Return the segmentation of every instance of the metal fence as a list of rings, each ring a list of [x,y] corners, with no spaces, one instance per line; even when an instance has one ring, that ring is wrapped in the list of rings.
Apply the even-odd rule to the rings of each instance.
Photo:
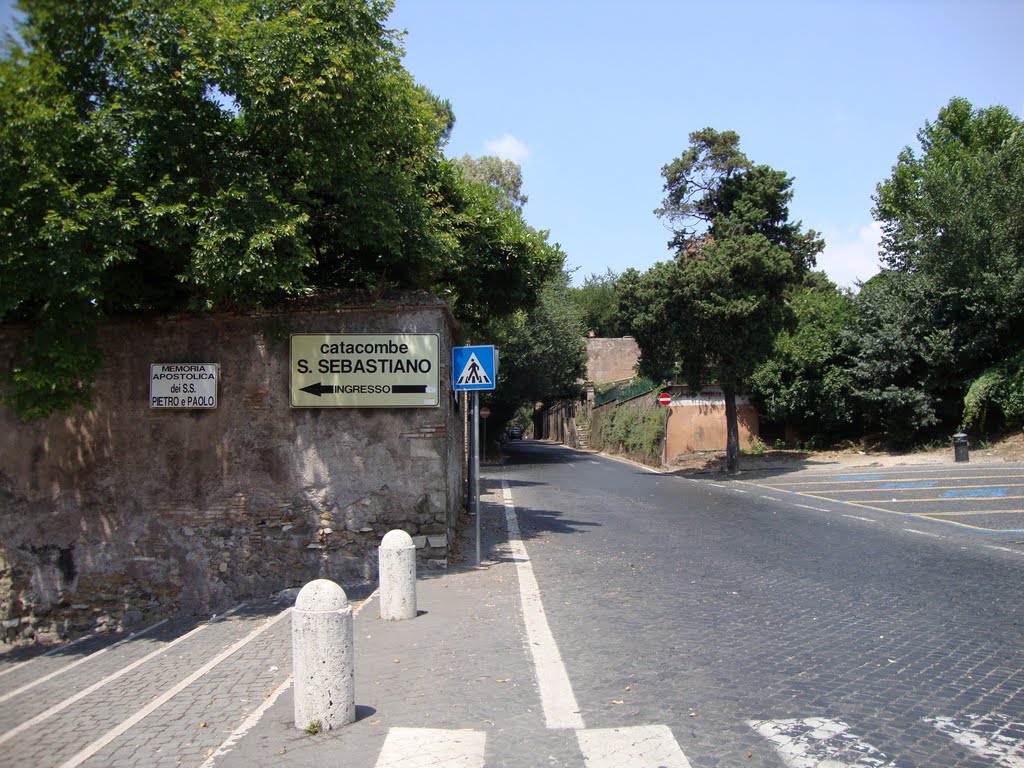
[[[646,378],[639,378],[628,382],[614,385],[606,390],[595,393],[594,402],[595,407],[615,401],[625,401],[649,393],[656,388],[654,382]]]

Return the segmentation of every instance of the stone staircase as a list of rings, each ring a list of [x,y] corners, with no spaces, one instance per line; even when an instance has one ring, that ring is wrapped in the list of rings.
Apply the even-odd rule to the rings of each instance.
[[[577,440],[577,447],[582,450],[590,450],[590,445],[591,432],[589,424],[582,424],[574,419],[573,423]]]

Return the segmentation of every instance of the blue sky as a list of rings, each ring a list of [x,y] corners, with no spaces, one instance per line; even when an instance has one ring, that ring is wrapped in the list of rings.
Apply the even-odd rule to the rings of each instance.
[[[562,245],[579,281],[590,274],[646,267],[670,257],[667,230],[652,212],[662,201],[661,167],[686,149],[689,132],[708,126],[737,131],[747,156],[795,176],[792,215],[825,235],[829,246],[818,265],[845,286],[877,271],[877,229],[873,224],[871,195],[924,123],[954,96],[966,97],[977,107],[1003,103],[1019,115],[1024,111],[1024,2],[1013,0],[928,1],[922,0],[703,2],[572,0],[398,0],[392,24],[408,31],[406,65],[418,81],[452,102],[458,120],[448,150],[452,156],[502,153],[522,164],[527,219]]]
[[[591,274],[646,267],[672,256],[665,245],[671,235],[652,212],[662,200],[661,167],[686,149],[689,132],[706,127],[737,131],[747,156],[795,176],[792,216],[824,234],[828,245],[818,264],[838,283],[849,286],[877,271],[877,228],[870,213],[875,185],[887,177],[902,147],[916,144],[916,132],[954,96],[965,96],[977,107],[1002,104],[1024,115],[1024,3],[1020,0],[808,0],[611,2],[602,0],[397,0],[391,26],[407,31],[405,64],[419,82],[452,103],[458,121],[447,150],[449,156],[499,154],[522,164],[527,220],[563,246],[578,283]],[[0,0],[0,25],[10,18],[10,1]]]

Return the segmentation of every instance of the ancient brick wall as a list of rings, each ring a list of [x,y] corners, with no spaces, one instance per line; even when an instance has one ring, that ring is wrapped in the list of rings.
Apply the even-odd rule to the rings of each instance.
[[[587,359],[587,380],[593,384],[600,384],[627,380],[636,376],[635,369],[640,357],[640,351],[634,337],[610,338],[599,338],[591,337],[586,339]]]
[[[136,624],[180,613],[215,612],[250,596],[263,596],[323,576],[347,585],[376,578],[376,548],[386,531],[401,527],[417,539],[421,562],[446,560],[462,508],[462,427],[451,389],[450,352],[456,328],[445,305],[430,298],[381,308],[299,309],[274,314],[164,317],[109,325],[102,331],[103,371],[97,381],[93,408],[25,424],[0,407],[0,617],[3,640],[47,639]],[[425,408],[367,409],[295,409],[289,405],[289,334],[312,333],[437,333],[440,338],[440,406]],[[218,363],[218,403],[215,409],[167,410],[148,407],[150,363]],[[0,331],[0,367],[11,365],[14,331]]]

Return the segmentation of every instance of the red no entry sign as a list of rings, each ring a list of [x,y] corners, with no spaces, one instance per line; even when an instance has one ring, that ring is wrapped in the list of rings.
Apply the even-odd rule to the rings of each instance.
[[[479,414],[480,418],[486,420],[491,414],[491,410],[487,407],[481,407],[479,410]]]
[[[659,396],[658,401],[661,405],[666,406],[670,405],[671,401],[671,396],[669,392],[662,392]]]

